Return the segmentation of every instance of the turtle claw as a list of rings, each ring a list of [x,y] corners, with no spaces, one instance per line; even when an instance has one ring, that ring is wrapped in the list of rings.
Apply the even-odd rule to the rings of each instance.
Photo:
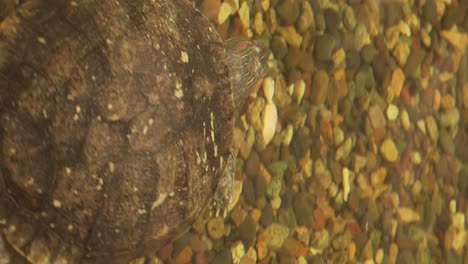
[[[216,208],[215,217],[219,217],[221,214],[223,218],[226,218],[228,212],[227,208],[223,209],[216,207],[216,204],[215,206]]]
[[[216,212],[216,216],[223,215],[224,218],[227,215],[229,202],[231,198],[233,190],[235,170],[236,166],[235,165],[235,155],[230,155],[227,161],[226,165],[221,173],[221,174],[215,194],[213,204]]]

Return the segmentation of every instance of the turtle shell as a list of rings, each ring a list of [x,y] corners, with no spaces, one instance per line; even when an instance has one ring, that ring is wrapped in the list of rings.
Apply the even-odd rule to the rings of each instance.
[[[0,223],[3,243],[34,263],[124,261],[157,249],[185,232],[211,200],[230,151],[228,145],[232,134],[234,105],[228,75],[227,56],[219,37],[208,21],[187,0],[132,0],[70,1],[32,0],[26,2],[0,23]]]

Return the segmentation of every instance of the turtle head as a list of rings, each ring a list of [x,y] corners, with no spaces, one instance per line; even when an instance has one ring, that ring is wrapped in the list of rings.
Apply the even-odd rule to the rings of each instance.
[[[267,74],[267,61],[269,53],[266,48],[257,41],[253,41],[240,38],[232,38],[223,42],[228,56],[229,64],[229,70],[230,80],[235,104],[239,104],[247,96],[261,79]]]

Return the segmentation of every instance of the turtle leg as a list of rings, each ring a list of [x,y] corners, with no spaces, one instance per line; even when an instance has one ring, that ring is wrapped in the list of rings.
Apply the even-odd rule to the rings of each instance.
[[[234,101],[237,106],[242,105],[242,103],[267,73],[267,60],[270,52],[257,41],[253,41],[241,38],[231,38],[223,42],[228,58],[229,71],[230,81],[232,89]]]
[[[229,202],[233,193],[234,179],[236,167],[236,160],[234,154],[231,153],[228,158],[226,165],[223,169],[220,177],[214,197],[214,205],[216,213],[216,216],[223,215],[224,218],[227,215]]]

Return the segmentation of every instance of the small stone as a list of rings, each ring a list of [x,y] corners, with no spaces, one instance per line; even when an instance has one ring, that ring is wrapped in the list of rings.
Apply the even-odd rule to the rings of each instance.
[[[378,53],[377,49],[371,44],[366,44],[361,50],[361,55],[362,59],[365,63],[370,64],[374,61],[375,58]]]
[[[243,222],[239,227],[238,232],[239,230],[239,235],[242,241],[248,246],[254,245],[256,237],[256,222],[249,216],[247,216]]]
[[[347,251],[348,261],[353,261],[355,259],[356,251],[356,244],[353,242],[351,242],[348,246]]]
[[[441,147],[446,153],[450,154],[454,154],[455,150],[455,145],[454,141],[452,137],[446,129],[442,128],[441,130],[440,128],[440,139],[439,137]]]
[[[349,136],[337,149],[335,155],[335,159],[338,160],[346,159],[349,155],[353,146],[353,143],[351,138]]]
[[[297,260],[297,264],[307,264],[308,263],[306,258],[302,256],[300,256]]]
[[[299,48],[300,47],[303,40],[303,37],[298,33],[294,27],[290,26],[288,27],[282,27],[278,29],[279,34],[283,37],[286,42],[293,47]]]
[[[322,105],[325,101],[328,95],[328,91],[329,79],[328,75],[325,71],[321,70],[317,70],[317,71],[314,75],[313,81],[311,89],[311,93],[310,97],[313,104],[318,105]]]
[[[289,233],[289,229],[287,226],[280,224],[274,223],[267,227],[266,232],[266,243],[268,247],[269,248],[273,250],[278,250],[282,245],[286,238],[288,237]]]
[[[411,208],[407,207],[399,207],[401,208],[397,208],[397,215],[400,221],[404,223],[419,222],[421,219],[420,215],[415,211]]]
[[[448,94],[445,95],[441,97],[440,106],[443,110],[447,110],[455,108],[456,106],[455,98],[452,96]]]
[[[251,205],[254,206],[256,205],[256,201],[254,183],[253,185],[252,179],[245,179],[243,183],[243,187],[242,194],[246,202]]]
[[[384,252],[382,248],[379,248],[376,253],[375,255],[375,259],[374,257],[376,263],[378,264],[383,263],[384,256]]]
[[[440,125],[444,127],[449,127],[457,125],[460,119],[460,114],[458,109],[456,108],[452,108],[441,113],[439,119]]]
[[[234,182],[232,194],[231,198],[229,201],[228,207],[228,211],[231,211],[238,202],[241,194],[242,193],[243,183],[243,182],[244,181],[235,179]]]
[[[280,3],[276,8],[277,13],[281,21],[284,25],[294,25],[300,14],[300,1],[296,0],[284,0],[280,2]]]
[[[386,126],[386,120],[383,112],[379,105],[375,104],[375,105],[370,106],[368,112],[369,118],[372,124],[372,126],[375,130],[376,129],[382,128]]]
[[[288,167],[288,163],[285,161],[277,161],[272,163],[268,166],[268,170],[274,177],[278,177],[282,178]]]
[[[231,245],[231,251],[232,263],[236,264],[240,263],[240,262],[242,258],[245,254],[245,251],[243,243],[240,241],[236,241],[232,247]]]
[[[207,229],[209,236],[213,239],[220,239],[223,235],[225,230],[224,229],[224,219],[221,217],[216,217],[210,219],[207,224]]]
[[[185,246],[181,252],[180,250],[180,252],[175,259],[174,264],[186,264],[190,263],[192,256],[192,250],[189,246]]]
[[[131,260],[128,264],[144,264],[145,262],[145,258],[141,257],[136,259]],[[4,260],[4,256],[2,254],[2,260]]]
[[[343,130],[339,127],[335,127],[333,130],[333,137],[335,146],[340,145],[344,140],[344,134]]]
[[[358,70],[356,69],[359,69],[361,62],[361,58],[358,52],[354,51],[347,51],[346,56],[346,67],[354,72]]]
[[[205,252],[198,252],[194,255],[193,260],[193,264],[207,264],[208,262],[207,263],[207,258]],[[151,262],[147,264],[152,264]],[[163,264],[162,262],[161,264]]]
[[[379,167],[378,169],[372,172],[370,176],[371,180],[371,184],[374,188],[382,185],[384,182],[387,175],[387,170],[384,168],[386,167]]]
[[[263,17],[261,12],[257,12],[254,17],[254,18],[252,26],[253,31],[258,35],[262,35],[262,34],[264,31]]]
[[[161,260],[166,261],[164,260],[169,260],[170,256],[171,257],[173,250],[173,243],[169,243],[165,245],[165,246],[158,250],[158,254],[157,254]]]
[[[324,16],[322,12],[319,12],[314,15],[315,17],[316,31],[322,33],[325,31],[326,25]]]
[[[402,123],[403,128],[407,131],[409,130],[411,125],[410,122],[409,116],[407,111],[405,110],[407,109],[404,109],[401,114],[400,117],[400,119]]]
[[[260,219],[260,224],[263,226],[267,226],[271,224],[273,222],[274,218],[273,210],[270,204],[268,202],[262,210],[262,213]]]
[[[399,110],[397,106],[393,104],[389,104],[389,107],[388,105],[386,113],[388,120],[393,121],[395,121],[397,118],[399,114]]]
[[[267,247],[267,235],[265,230],[260,230],[257,234],[257,239],[255,249],[256,247],[257,255],[258,259],[260,260],[264,259],[267,255],[268,252]]]
[[[439,136],[439,132],[437,124],[435,118],[431,115],[430,115],[426,117],[426,124],[429,135],[434,143],[436,143],[438,140]]]
[[[238,206],[236,206],[231,212],[230,216],[232,221],[236,227],[239,227],[243,222],[247,214],[247,213]]]
[[[397,159],[399,154],[395,144],[392,139],[388,138],[384,140],[384,141],[380,147],[380,151],[383,157],[389,162],[395,162]]]
[[[272,176],[271,175],[267,169],[261,164],[260,167],[258,176],[263,178],[264,179],[264,183],[268,185],[271,181]]]
[[[429,23],[431,24],[436,22],[437,14],[436,1],[434,0],[427,0],[429,1],[425,1],[425,3],[422,9],[422,21],[426,22],[424,23]]]
[[[433,108],[435,111],[439,110],[441,103],[441,94],[439,90],[437,88],[434,92],[433,101],[432,106],[433,104]]]
[[[275,89],[275,84],[274,80],[270,77],[269,76],[263,79],[262,87],[265,99],[266,99],[267,103],[273,103],[273,97]]]
[[[455,27],[451,29],[453,30],[444,30],[440,31],[440,35],[445,39],[453,46],[460,51],[464,51],[465,49],[468,45],[468,34],[465,32],[457,32]]]
[[[252,151],[250,156],[248,158],[245,163],[245,172],[247,175],[248,176],[253,178],[254,177],[259,173],[260,165],[260,158],[257,152],[256,151]]]
[[[297,23],[298,30],[301,32],[303,32],[313,25],[314,21],[314,16],[312,8],[310,5],[311,4],[307,1],[302,1],[302,12]]]
[[[361,254],[364,259],[372,259],[373,253],[372,241],[370,240],[368,240],[364,245],[361,251]]]
[[[307,249],[303,243],[291,237],[287,237],[282,246],[282,249],[284,249],[288,255],[295,256],[293,257],[305,256],[307,252]]]
[[[261,4],[262,8],[263,11],[267,11],[269,9],[270,5],[270,0],[261,0]]]
[[[254,264],[256,263],[255,259],[252,258],[252,257],[245,255],[240,259],[240,260],[239,264]]]
[[[311,231],[307,227],[303,226],[297,226],[295,229],[297,235],[297,239],[303,243],[304,245],[308,246],[310,241]]]
[[[226,1],[221,4],[218,15],[218,22],[219,24],[223,24],[235,10],[234,11],[233,7]]]
[[[348,168],[343,168],[342,171],[342,182],[343,194],[343,198],[345,202],[348,200],[348,196],[350,191],[350,184],[349,175],[350,173]]]
[[[327,61],[331,59],[331,55],[335,45],[336,40],[334,36],[328,33],[325,33],[325,34],[319,37],[318,38],[316,42],[314,50],[315,58],[320,61]]]
[[[313,232],[310,244],[311,244],[310,247],[315,251],[319,253],[320,253],[325,249],[330,247],[330,234],[328,230],[326,229],[322,229],[316,232]]]
[[[196,234],[191,234],[189,238],[189,245],[192,250],[197,253],[206,251],[207,248],[205,243],[202,241],[200,236]]]
[[[261,208],[264,206],[266,197],[266,191],[267,185],[265,181],[265,179],[262,175],[258,174],[255,178],[255,195],[257,199],[257,206]],[[260,210],[256,208],[257,211],[252,211],[249,213],[257,212],[258,210],[258,218],[254,218],[255,221],[258,222],[261,212]],[[252,216],[254,216],[253,213]]]
[[[221,248],[221,250],[217,252],[217,253],[210,263],[217,263],[230,264],[232,263],[232,259],[231,252],[229,249],[225,248]]]
[[[429,30],[428,31],[428,27],[425,27],[421,29],[420,33],[420,37],[422,42],[426,48],[428,48],[430,47],[432,42]]]
[[[323,13],[325,18],[326,26],[326,30],[331,33],[334,34],[337,32],[341,21],[340,16],[338,12],[332,8],[327,8]]]
[[[396,243],[392,243],[391,245],[390,243],[389,256],[389,263],[397,263],[398,251],[399,251],[398,246]]]
[[[342,67],[342,65],[344,65],[346,58],[346,53],[344,49],[342,48],[340,48],[332,54],[332,58],[333,64],[336,68]],[[339,70],[335,72],[333,76],[335,80],[340,81],[338,80],[343,80],[346,78],[344,70]]]
[[[304,95],[306,87],[304,80],[300,80],[296,82],[295,83],[294,88],[295,86],[294,93],[295,100],[297,104],[301,104],[302,99]]]
[[[271,41],[271,49],[276,58],[281,59],[282,59],[287,55],[288,51],[287,43],[283,37],[276,35],[275,35]]]
[[[401,67],[405,66],[408,60],[408,56],[410,56],[411,50],[409,46],[409,44],[402,42],[398,42],[392,52],[398,62]]]
[[[357,24],[357,23],[353,8],[347,5],[345,5],[343,9],[343,23],[347,30],[348,29],[349,31],[353,31]]]
[[[272,209],[275,211],[279,209],[281,205],[282,199],[281,201],[281,197],[276,197],[272,199],[271,198],[270,202]]]
[[[293,203],[293,207],[295,215],[296,220],[297,218],[297,223],[300,225],[309,226],[310,224],[310,212],[312,211],[313,207],[311,206],[313,201],[309,195],[303,192],[300,192],[295,195],[294,194]]]
[[[267,26],[270,30],[272,32],[276,32],[278,27],[279,21],[278,23],[277,14],[273,8],[270,8],[270,9],[266,11],[266,14]]]
[[[238,10],[239,17],[242,23],[245,28],[250,28],[250,12],[249,7],[247,3],[248,2],[243,2],[240,7],[239,12]]]
[[[281,191],[282,187],[282,181],[280,177],[276,176],[277,177],[273,177],[267,187],[267,194],[270,199],[273,199],[280,196]]]
[[[147,257],[148,261],[144,263],[153,264],[164,264],[164,262],[159,258],[155,256],[154,256]],[[200,263],[203,264],[205,263]]]
[[[276,106],[272,103],[267,103],[263,111],[262,116],[262,120],[263,126],[262,130],[263,144],[266,146],[272,140],[275,133],[277,121],[277,111]]]
[[[255,247],[249,247],[246,253],[246,257],[248,257],[253,260],[253,263],[256,263],[258,258],[257,257],[257,253],[254,248]]]
[[[355,154],[354,156],[353,169],[354,173],[356,173],[357,174],[361,169],[365,167],[367,161],[365,156],[360,156],[362,155]]]
[[[401,93],[405,79],[405,77],[404,72],[400,69],[402,68],[397,67],[393,72],[390,84],[390,89],[392,90],[395,97],[399,97]]]
[[[250,123],[255,129],[257,131],[261,131],[261,130],[263,126],[262,121],[261,114],[265,106],[265,99],[262,97],[257,97],[252,103],[248,105],[247,110],[247,118]]]
[[[354,41],[353,45],[356,50],[361,50],[364,45],[370,43],[370,36],[367,30],[367,27],[363,24],[358,24],[355,30],[354,35]]]
[[[368,89],[374,89],[375,84],[375,80],[373,71],[372,67],[366,65],[362,65],[364,66],[361,66],[357,73],[355,78],[357,87],[360,87]],[[362,109],[366,109],[368,107],[365,107],[366,104],[362,104],[363,106],[361,106]]]
[[[419,130],[420,130],[425,136],[426,134],[427,133],[425,120],[421,119],[422,120],[417,120],[416,125]]]
[[[291,145],[291,141],[294,135],[294,127],[290,124],[288,124],[281,134],[281,142],[283,145],[284,146],[289,146],[290,143]]]
[[[421,161],[421,156],[419,152],[412,152],[411,156],[411,160],[413,163],[414,164],[420,164],[422,160]]]
[[[413,76],[413,77],[417,75],[420,69],[420,67],[425,55],[424,51],[420,49],[413,49],[407,59],[406,66],[405,64],[404,70],[407,76]]]

